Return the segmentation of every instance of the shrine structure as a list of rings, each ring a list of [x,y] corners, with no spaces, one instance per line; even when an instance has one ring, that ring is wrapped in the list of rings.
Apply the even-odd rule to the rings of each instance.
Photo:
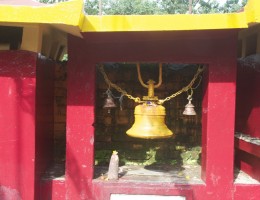
[[[260,0],[249,0],[243,11],[237,13],[219,14],[205,14],[109,16],[90,16],[83,13],[84,1],[75,0],[49,5],[39,3],[29,0],[0,0],[0,152],[0,199],[29,200],[80,200],[159,199],[213,200],[260,200],[260,89],[260,63],[258,57],[260,50]],[[103,90],[98,78],[97,63],[172,63],[199,64],[205,66],[201,81],[200,106],[199,130],[201,147],[198,177],[185,176],[178,182],[184,171],[175,174],[174,167],[167,170],[160,168],[148,173],[134,174],[129,170],[119,176],[119,180],[107,180],[104,174],[94,174],[98,172],[95,162],[95,143],[99,140],[97,136],[99,105],[98,89]],[[57,146],[54,140],[55,131],[64,130],[64,134],[60,132],[65,141],[64,146]],[[69,55],[65,75],[60,71],[62,58],[65,54]],[[63,151],[62,162],[55,166],[56,149]],[[63,109],[57,110],[57,99],[59,95],[67,100],[62,101]],[[143,144],[134,145],[133,149],[143,148]],[[167,77],[169,85],[175,80]],[[167,139],[160,141],[161,148]],[[116,82],[117,78],[110,76],[111,80]],[[248,177],[239,179],[239,174]],[[111,138],[102,143],[111,142]],[[55,76],[60,73],[60,80]],[[129,146],[126,141],[124,149]],[[164,87],[165,92],[171,89]],[[157,172],[161,178],[155,177]],[[125,86],[132,84],[131,80]],[[119,151],[119,158],[123,153]]]

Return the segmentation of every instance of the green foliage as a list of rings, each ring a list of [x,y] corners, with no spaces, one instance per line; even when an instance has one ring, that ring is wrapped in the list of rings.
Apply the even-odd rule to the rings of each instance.
[[[157,4],[157,1],[153,0],[103,0],[101,1],[102,5],[102,14],[105,15],[133,15],[137,14],[141,15],[150,14],[161,14],[162,10],[159,8],[159,4]],[[90,15],[95,15],[99,14],[99,0],[86,0],[85,5],[85,12]]]
[[[193,9],[193,13],[197,14],[208,13],[221,13],[221,9],[222,9],[218,2],[214,0],[213,1],[209,1],[201,0],[203,1],[199,1],[199,3],[193,4],[193,7],[197,9]]]
[[[246,3],[248,1],[244,0],[243,0],[241,4],[240,5],[239,0],[227,0],[225,4],[221,7],[221,11],[222,9],[224,13],[230,13],[240,11]]]
[[[84,9],[87,15],[98,15],[100,10],[102,15],[137,15],[170,14],[183,14],[188,13],[189,9],[189,0],[85,0],[85,5]],[[213,13],[228,13],[237,12],[241,10],[245,4],[246,4],[247,0],[242,0],[242,2],[239,0],[227,0],[225,4],[221,5],[215,0],[192,0],[192,14]],[[55,3],[62,2],[68,0],[39,0],[39,2],[46,3]],[[99,4],[101,4],[101,8],[99,8]]]
[[[99,12],[99,0],[86,0],[85,2],[85,6],[84,8],[85,12],[89,15],[97,15]]]
[[[60,60],[63,62],[69,61],[68,60],[68,54],[64,54],[62,59]]]
[[[188,12],[189,8],[189,0],[161,0],[157,2],[161,5],[161,9],[166,13],[164,14],[183,14],[187,12]]]
[[[102,4],[102,15],[127,15],[164,14],[183,14],[188,13],[189,7],[189,0],[128,0],[87,0],[85,8],[86,13],[91,15],[99,13],[99,2],[103,3]],[[225,4],[221,6],[216,0],[192,0],[192,13],[196,14],[209,13],[225,13],[236,12],[242,9],[245,4],[246,4],[246,0],[243,0],[241,4],[239,0],[228,0]]]
[[[126,0],[113,0],[115,1],[111,1],[109,5],[105,10],[106,14],[110,15],[113,14],[120,15],[124,14],[129,15],[134,14],[132,15],[139,14],[153,14],[157,13],[157,5],[155,2],[146,0],[130,0],[132,1]]]
[[[51,4],[55,3],[69,1],[67,0],[37,0],[42,3]]]

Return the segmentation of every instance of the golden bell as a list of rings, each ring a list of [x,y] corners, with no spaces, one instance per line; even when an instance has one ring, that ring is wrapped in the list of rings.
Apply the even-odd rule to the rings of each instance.
[[[129,136],[138,138],[149,139],[155,139],[168,138],[172,136],[173,132],[170,130],[168,128],[165,124],[165,109],[163,106],[154,104],[143,104],[135,107],[135,121],[132,127],[126,132]]]
[[[195,106],[191,103],[191,101],[190,99],[188,103],[185,107],[185,111],[184,109],[183,115],[196,115],[196,113],[194,109]]]
[[[113,98],[109,95],[108,96],[105,100],[105,102],[103,108],[109,108],[107,109],[112,108],[116,107],[116,104],[114,102]]]

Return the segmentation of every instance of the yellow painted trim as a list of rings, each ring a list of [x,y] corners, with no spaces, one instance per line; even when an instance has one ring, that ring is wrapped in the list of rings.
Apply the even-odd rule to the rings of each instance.
[[[260,0],[249,0],[243,12],[238,13],[218,14],[210,14],[192,15],[188,14],[176,15],[128,15],[98,16],[84,16],[84,22],[81,28],[82,32],[106,32],[129,31],[157,31],[180,30],[195,30],[218,29],[233,29],[246,28],[249,26],[260,22]]]
[[[213,29],[220,29],[243,28],[247,28],[247,23],[246,18],[244,13],[234,13],[232,14],[208,14],[192,15],[188,14],[170,15],[133,15],[115,16],[117,15],[109,16],[85,16],[84,22],[82,28],[82,32],[103,32],[112,31],[110,32],[119,31],[153,31],[160,30],[164,31],[173,30],[190,30]]]
[[[4,5],[0,5],[0,23],[43,24],[48,24],[53,25],[57,28],[69,33],[80,36],[80,32],[106,32],[129,31],[159,31],[182,30],[195,30],[218,29],[233,29],[246,28],[256,23],[260,23],[260,0],[249,0],[243,12],[227,14],[210,14],[192,15],[188,14],[168,15],[125,15],[117,16],[119,15],[107,16],[89,16],[85,15],[83,10],[84,6],[84,0],[71,0],[69,1],[55,4],[40,6],[26,6]]]
[[[50,4],[42,6],[28,6],[6,5],[0,5],[0,22],[33,23],[59,24],[63,24],[75,26],[81,26],[82,22],[83,22],[84,16],[83,10],[84,4],[83,0],[70,0],[72,1],[63,2],[55,4]]]
[[[258,0],[249,0],[247,4],[244,9],[247,17],[248,24],[250,24],[259,23],[260,21],[260,1]]]

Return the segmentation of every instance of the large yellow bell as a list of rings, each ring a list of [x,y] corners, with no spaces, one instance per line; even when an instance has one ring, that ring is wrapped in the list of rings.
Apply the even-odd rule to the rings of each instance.
[[[153,139],[168,138],[172,136],[173,132],[170,130],[168,128],[165,124],[165,109],[163,106],[152,103],[150,104],[144,103],[146,104],[139,105],[135,107],[135,121],[132,127],[126,132],[128,136],[146,139]]]

